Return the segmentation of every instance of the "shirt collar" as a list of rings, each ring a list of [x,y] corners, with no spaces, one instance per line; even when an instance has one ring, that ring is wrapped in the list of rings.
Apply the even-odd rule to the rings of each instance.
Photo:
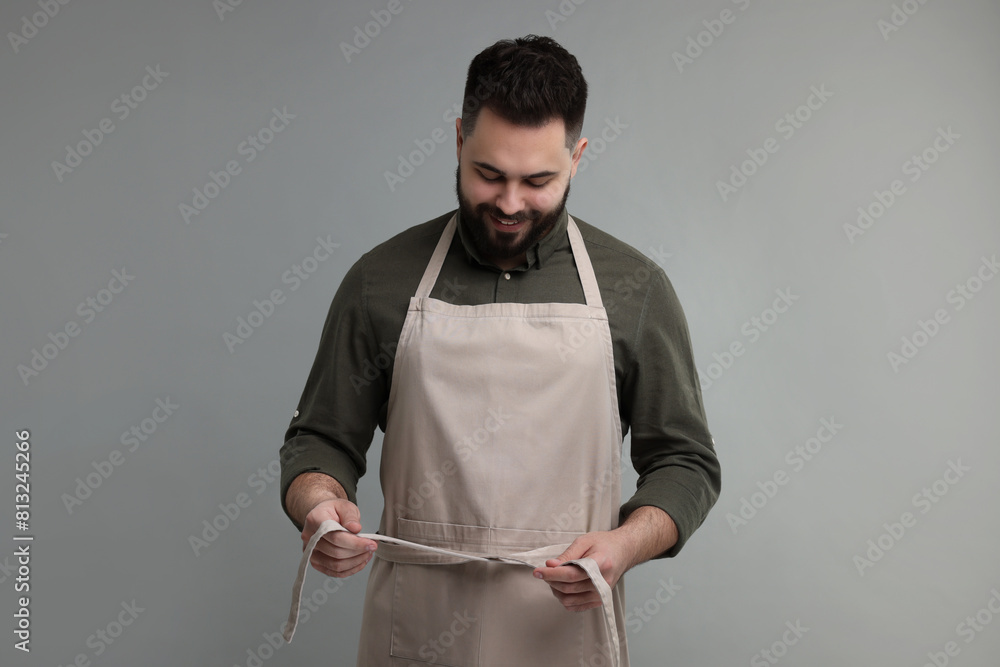
[[[569,244],[567,231],[568,223],[568,211],[564,208],[552,230],[541,239],[527,249],[526,254],[526,263],[511,270],[522,271],[536,267],[541,268],[546,260],[557,250]],[[482,258],[476,249],[472,241],[467,235],[461,222],[460,213],[456,211],[457,221],[457,234],[470,261],[474,261],[483,266],[500,270],[494,263]]]

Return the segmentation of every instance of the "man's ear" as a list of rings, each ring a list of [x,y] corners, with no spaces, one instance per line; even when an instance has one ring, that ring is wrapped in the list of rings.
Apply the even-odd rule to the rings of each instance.
[[[584,137],[581,137],[578,141],[572,156],[571,179],[575,176],[579,162],[585,149],[588,144],[588,140]]]
[[[461,157],[461,151],[463,143],[462,131],[461,126],[461,117],[456,118],[456,135],[457,157],[460,163]]]

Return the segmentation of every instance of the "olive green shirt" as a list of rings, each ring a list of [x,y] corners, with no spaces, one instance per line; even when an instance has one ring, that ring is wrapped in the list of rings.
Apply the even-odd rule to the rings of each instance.
[[[659,557],[676,555],[716,502],[721,484],[720,467],[708,429],[687,326],[680,303],[663,269],[637,250],[574,216],[591,260],[609,320],[613,346],[617,392],[623,435],[631,429],[631,460],[639,475],[636,493],[621,507],[621,520],[641,505],[655,506],[666,512],[678,526],[679,542]],[[354,503],[376,425],[384,431],[395,350],[409,304],[445,226],[454,211],[404,231],[366,253],[347,272],[331,304],[312,369],[280,450],[282,507],[291,481],[302,472],[319,471],[338,480]],[[507,302],[528,303],[560,302],[586,303],[567,235],[568,214],[564,211],[553,230],[527,250],[527,263],[506,272],[480,257],[460,223],[430,297],[458,305]]]

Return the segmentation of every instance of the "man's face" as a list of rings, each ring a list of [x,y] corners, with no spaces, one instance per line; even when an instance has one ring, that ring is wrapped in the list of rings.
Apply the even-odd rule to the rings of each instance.
[[[463,140],[461,133],[461,118],[456,121],[459,165],[456,174],[456,189],[459,202],[461,223],[470,235],[480,254],[505,269],[512,268],[523,262],[526,249],[550,232],[563,210],[568,197],[570,181],[586,143],[582,137],[572,153],[565,145],[564,122],[557,118],[538,128],[520,126],[509,123],[487,108],[482,108],[474,132]]]

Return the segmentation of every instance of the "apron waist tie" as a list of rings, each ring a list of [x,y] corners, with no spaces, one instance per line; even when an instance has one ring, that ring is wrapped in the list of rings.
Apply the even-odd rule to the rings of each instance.
[[[456,562],[480,561],[487,562],[498,562],[535,568],[544,566],[545,560],[552,557],[553,546],[504,556],[482,556],[419,544],[380,534],[361,533],[356,536],[408,549],[454,557]],[[577,565],[585,571],[595,586],[602,600],[604,621],[611,651],[612,667],[620,667],[620,648],[611,589],[601,573],[598,565],[593,559],[587,557],[563,563]],[[290,611],[283,630],[284,639],[288,642],[292,641],[298,620],[302,589],[312,553],[316,545],[325,534],[335,531],[349,531],[334,520],[325,520],[307,544],[303,552],[294,584]]]

